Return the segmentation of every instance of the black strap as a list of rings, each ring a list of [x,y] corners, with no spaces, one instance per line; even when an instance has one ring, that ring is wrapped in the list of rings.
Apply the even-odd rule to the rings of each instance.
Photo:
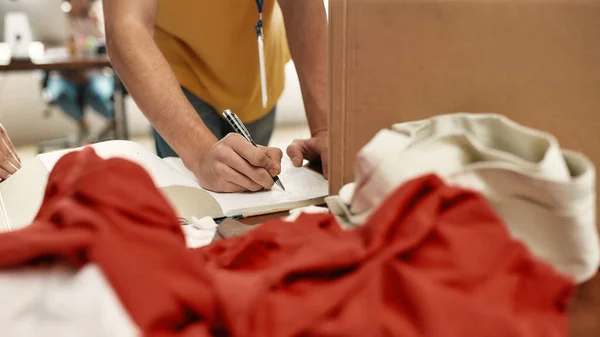
[[[259,19],[256,25],[255,24],[255,29],[258,37],[262,35],[263,22],[262,19],[262,13],[264,0],[256,0],[256,2],[258,10],[259,15]]]

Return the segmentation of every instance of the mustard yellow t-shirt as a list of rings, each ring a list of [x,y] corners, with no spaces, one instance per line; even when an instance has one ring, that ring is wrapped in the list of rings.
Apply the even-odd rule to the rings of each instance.
[[[258,10],[255,0],[159,0],[158,11],[154,39],[170,65],[181,85],[220,112],[229,108],[245,122],[252,122],[264,116],[273,108],[283,91],[285,78],[285,64],[290,60],[282,14],[275,0],[264,0],[263,11],[263,24],[268,102],[267,107],[263,109],[262,102],[256,31],[254,27],[258,19]]]

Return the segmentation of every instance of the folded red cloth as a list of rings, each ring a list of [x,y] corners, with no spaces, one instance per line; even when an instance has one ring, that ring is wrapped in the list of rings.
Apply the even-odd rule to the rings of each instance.
[[[33,224],[21,230],[0,235],[0,266],[11,267],[43,261],[67,262],[77,267],[88,262],[99,265],[133,319],[147,336],[442,336],[543,337],[566,336],[566,308],[573,289],[572,282],[532,256],[524,246],[510,237],[502,222],[482,197],[475,193],[446,185],[433,174],[417,178],[397,189],[360,229],[343,231],[330,214],[303,215],[294,222],[271,221],[243,236],[222,240],[196,250],[187,249],[175,214],[142,167],[121,159],[100,159],[91,148],[65,155],[51,172],[44,202]]]

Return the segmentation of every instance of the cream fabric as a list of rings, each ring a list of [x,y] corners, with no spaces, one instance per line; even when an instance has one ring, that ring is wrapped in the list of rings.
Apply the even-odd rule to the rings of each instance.
[[[504,220],[512,234],[526,243],[534,254],[552,264],[560,271],[573,277],[576,282],[583,282],[595,274],[599,267],[600,253],[596,223],[595,194],[595,169],[590,160],[580,153],[561,149],[558,142],[552,135],[520,125],[500,115],[457,113],[438,116],[430,119],[396,124],[389,130],[381,130],[357,155],[355,166],[356,181],[343,187],[338,195],[326,198],[329,208],[341,221],[351,225],[361,225],[375,208],[397,187],[408,180],[427,173],[435,173],[449,183],[475,190],[483,194]]]
[[[141,336],[141,332],[131,319],[97,265],[88,264],[78,271],[59,265],[46,268],[33,268],[0,271],[0,336],[23,337],[54,336],[67,337],[132,337]]]

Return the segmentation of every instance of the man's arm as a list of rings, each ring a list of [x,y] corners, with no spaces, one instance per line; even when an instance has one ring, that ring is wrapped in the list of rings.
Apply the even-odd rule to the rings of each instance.
[[[194,173],[202,187],[219,192],[233,192],[271,188],[273,183],[272,177],[280,173],[281,150],[273,148],[256,148],[240,136],[232,134],[219,142],[205,125],[184,95],[178,82],[168,63],[153,40],[153,33],[158,8],[157,0],[103,0],[107,49],[112,64],[135,101],[152,125],[183,160],[187,168]]]
[[[184,158],[188,155],[185,151],[207,151],[217,140],[203,123],[191,105],[185,97],[175,76],[166,60],[158,48],[153,39],[154,26],[157,12],[157,0],[103,0],[103,6],[105,14],[105,29],[107,44],[107,51],[114,67],[137,104],[154,127],[174,150]],[[177,114],[177,118],[173,118],[173,114]]]
[[[321,161],[323,165],[323,172],[327,177],[327,130],[326,99],[327,95],[326,80],[326,31],[327,19],[323,0],[279,0],[279,5],[283,13],[289,47],[298,75],[307,117],[311,132],[311,139],[305,140],[297,140],[288,148],[287,152],[296,165],[300,165],[303,159],[314,161]]]
[[[309,124],[312,135],[327,130],[326,101],[326,30],[327,20],[323,0],[279,0],[279,4],[283,14],[290,52],[297,71]]]

